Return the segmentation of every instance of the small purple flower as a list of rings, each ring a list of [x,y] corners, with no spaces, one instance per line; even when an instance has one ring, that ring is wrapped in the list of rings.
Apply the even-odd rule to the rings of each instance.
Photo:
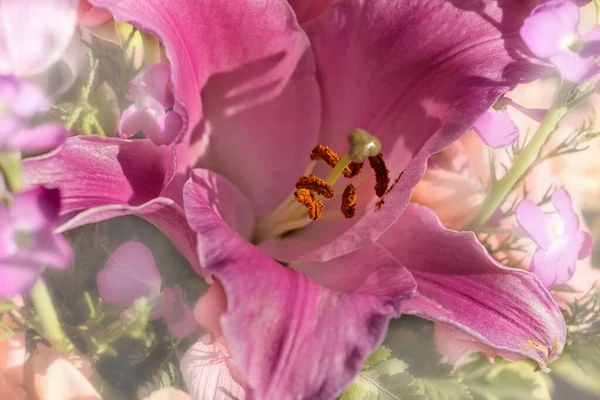
[[[13,76],[0,76],[0,151],[29,151],[33,152],[50,150],[62,144],[69,135],[69,131],[60,123],[46,123],[33,127],[28,124],[28,120],[44,109],[50,106],[50,101],[37,86]]]
[[[168,63],[160,63],[153,65],[133,79],[130,84],[128,99],[136,102],[124,111],[119,122],[119,133],[122,138],[130,138],[140,130],[157,145],[170,144],[181,130],[183,123],[181,116],[173,109],[175,102],[170,80],[170,67]]]
[[[512,120],[506,108],[504,108],[497,110],[492,107],[480,117],[473,127],[474,130],[487,145],[493,148],[500,148],[509,146],[517,140],[519,133],[518,128]]]
[[[520,32],[522,38],[534,55],[540,58],[547,58],[558,69],[565,79],[575,82],[580,82],[588,79],[600,72],[600,68],[592,57],[600,55],[600,27],[596,27],[584,35],[580,35],[578,31],[579,17],[579,9],[576,4],[565,0],[553,0],[540,5],[534,9],[529,17],[525,20]]]
[[[552,202],[557,214],[546,214],[532,201],[527,199],[520,202],[516,210],[517,223],[525,230],[538,247],[533,257],[530,267],[530,271],[536,274],[542,283],[548,288],[568,281],[574,273],[577,260],[581,260],[590,254],[592,246],[592,238],[589,233],[579,230],[579,219],[573,209],[571,198],[567,191],[561,189],[554,192]]]
[[[60,205],[60,195],[58,189],[50,189],[39,187],[28,191],[14,194],[8,206],[0,202],[0,297],[7,297],[17,294],[21,294],[29,290],[39,276],[42,267],[65,269],[70,265],[73,258],[72,250],[66,240],[60,235],[55,234],[53,230],[58,220]]]
[[[162,281],[153,256],[151,250],[142,243],[135,241],[128,241],[119,246],[110,256],[103,270],[98,273],[97,279],[98,289],[103,299],[109,303],[121,305],[125,307],[131,307],[137,298],[146,297],[153,309],[151,321],[162,317],[174,336],[178,337],[186,337],[196,328],[197,324],[190,308],[185,304],[181,288],[176,285],[172,288],[165,288],[161,291]],[[129,309],[124,312],[125,317],[131,311]]]

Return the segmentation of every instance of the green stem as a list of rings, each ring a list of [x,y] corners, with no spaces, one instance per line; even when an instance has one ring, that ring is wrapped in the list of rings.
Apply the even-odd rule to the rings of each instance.
[[[542,147],[561,119],[565,116],[568,111],[565,101],[572,88],[571,83],[563,86],[558,94],[554,104],[548,112],[530,141],[515,159],[511,167],[501,180],[493,184],[486,198],[474,216],[463,230],[474,230],[484,225],[498,207],[499,207],[531,163],[538,154]]]
[[[594,0],[594,3],[596,12],[596,16],[595,23],[596,25],[600,24],[600,0]]]
[[[52,345],[53,349],[54,348],[62,354],[73,354],[75,348],[65,334],[61,326],[57,313],[55,309],[49,292],[44,282],[40,279],[36,283],[31,291],[30,296],[38,316],[41,320],[44,332],[40,332]]]

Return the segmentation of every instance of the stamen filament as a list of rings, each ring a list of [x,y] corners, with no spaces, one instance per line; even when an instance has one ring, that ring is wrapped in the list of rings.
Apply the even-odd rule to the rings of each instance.
[[[330,186],[334,185],[343,173],[346,167],[352,162],[347,152],[340,160],[336,165],[329,175],[326,181]]]

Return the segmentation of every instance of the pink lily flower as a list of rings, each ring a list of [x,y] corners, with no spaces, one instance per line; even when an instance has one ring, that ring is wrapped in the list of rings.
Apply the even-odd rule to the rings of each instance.
[[[127,214],[136,214],[163,230],[199,273],[216,277],[223,286],[228,306],[217,322],[245,385],[246,398],[333,398],[341,393],[369,355],[383,340],[389,319],[405,313],[441,321],[498,350],[533,358],[543,367],[561,353],[565,339],[564,319],[549,293],[532,273],[502,267],[490,258],[473,233],[446,230],[429,209],[408,204],[411,191],[424,174],[428,158],[462,136],[499,97],[517,83],[537,76],[528,61],[518,56],[522,44],[516,33],[533,6],[525,1],[502,6],[492,1],[480,10],[465,10],[445,0],[412,3],[371,0],[343,0],[324,5],[321,12],[300,24],[286,1],[199,4],[184,0],[132,0],[125,3],[112,0],[93,0],[92,4],[106,8],[117,18],[156,35],[163,43],[170,61],[174,99],[183,121],[177,148],[156,145],[146,140],[70,138],[58,152],[25,161],[24,174],[27,184],[51,181],[62,189],[65,215],[81,211],[61,226],[60,231]],[[326,213],[337,210],[344,185],[332,185],[337,195],[312,213],[324,212],[321,219],[312,222],[292,199],[296,183],[311,162],[311,150],[321,143],[342,154],[348,150],[347,133],[360,126],[378,138],[388,167],[394,175],[406,172],[382,201],[372,190],[375,181],[367,167],[356,181],[358,200],[353,218],[329,218]],[[314,173],[324,179],[332,171],[319,163]]]
[[[77,0],[0,0],[0,19],[2,23],[2,30],[0,34],[0,74],[23,76],[31,76],[43,72],[60,59],[67,48],[75,31]]]
[[[62,144],[69,135],[69,131],[61,124],[55,123],[46,123],[31,127],[27,121],[50,105],[50,101],[38,87],[14,76],[0,76],[0,151],[43,151],[53,149]]]
[[[520,202],[516,209],[516,216],[518,224],[525,230],[536,244],[538,248],[531,261],[530,271],[536,274],[543,284],[548,288],[568,281],[574,275],[576,262],[585,258],[591,253],[592,245],[592,236],[587,232],[579,231],[579,218],[573,209],[571,198],[567,191],[561,189],[554,192],[552,196],[552,203],[558,213],[554,215],[545,214],[533,201],[526,199]]]
[[[65,269],[70,266],[73,258],[72,250],[65,238],[53,231],[57,224],[60,205],[60,196],[58,190],[40,187],[27,191],[13,195],[9,207],[0,202],[0,298],[26,293],[33,285],[40,274],[42,267]]]
[[[578,28],[580,17],[579,8],[577,4],[567,0],[553,0],[544,3],[535,8],[525,21],[520,32],[521,36],[531,51],[538,57],[547,59],[555,66],[565,79],[575,82],[581,82],[590,78],[600,72],[600,67],[596,62],[593,57],[600,55],[600,27],[596,27],[584,35],[579,35]]]
[[[142,297],[147,297],[150,304],[154,306],[154,311],[151,316],[151,321],[162,317],[173,335],[182,338],[188,336],[197,327],[191,310],[184,302],[182,289],[178,286],[161,290],[162,280],[156,265],[155,260],[150,249],[140,242],[128,241],[119,246],[111,255],[104,268],[98,273],[97,280],[98,289],[102,298],[109,303],[121,305],[125,307],[131,307],[136,299]],[[124,311],[124,317],[127,318],[128,310]]]

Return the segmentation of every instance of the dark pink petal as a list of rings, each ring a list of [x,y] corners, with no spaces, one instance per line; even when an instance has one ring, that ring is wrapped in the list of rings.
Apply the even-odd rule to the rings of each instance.
[[[97,137],[75,137],[67,140],[63,146],[55,151],[44,156],[28,159],[23,162],[23,177],[26,186],[46,185],[59,188],[61,192],[62,208],[60,213],[64,216],[71,216],[78,211],[85,210],[71,219],[59,228],[63,231],[87,224],[126,215],[137,215],[153,224],[165,234],[190,262],[196,270],[200,271],[196,254],[196,236],[188,227],[182,210],[176,202],[168,198],[161,197],[162,191],[172,180],[175,168],[172,148],[155,146],[152,142],[145,140],[127,141],[109,138],[103,140]]]
[[[557,69],[565,79],[574,82],[581,82],[589,79],[600,72],[600,68],[593,58],[589,57],[588,58],[582,57],[580,55],[569,50],[565,50],[556,54],[556,55],[550,57],[550,61],[555,65]]]
[[[530,16],[525,20],[520,32],[522,38],[529,48],[537,57],[544,58],[550,57],[564,50],[564,41],[575,39],[578,33],[577,29],[579,21],[579,7],[571,1],[565,0],[551,0],[535,8]]]
[[[161,315],[168,327],[171,333],[176,337],[180,338],[187,337],[198,327],[192,311],[185,302],[183,297],[183,293],[179,285],[172,288],[165,288],[163,291],[163,305],[161,311]]]
[[[243,193],[228,181],[212,171],[200,169],[195,169],[191,174],[191,181],[194,181],[196,193],[204,198],[212,208],[217,215],[231,228],[241,236],[248,240],[251,238],[254,228],[255,220],[250,203]]]
[[[513,361],[524,358],[509,352],[504,352],[484,344],[477,340],[472,336],[463,331],[452,328],[442,323],[436,322],[434,325],[434,338],[437,350],[442,356],[441,362],[459,366],[468,356],[474,352],[482,352],[492,363],[496,355],[507,359]]]
[[[324,13],[304,24],[314,52],[321,86],[324,113],[320,142],[339,153],[347,151],[347,135],[353,129],[359,127],[378,137],[382,143],[382,152],[394,179],[404,169],[403,177],[386,199],[386,203],[379,212],[374,212],[376,200],[369,181],[359,188],[359,209],[354,219],[335,218],[314,223],[282,240],[264,244],[264,248],[277,259],[285,261],[310,260],[328,260],[374,241],[396,221],[408,203],[411,191],[425,173],[428,157],[447,146],[469,130],[481,115],[491,107],[498,97],[520,82],[537,77],[538,70],[518,55],[525,48],[517,32],[533,6],[531,2],[486,2],[486,8],[474,11],[448,1],[437,0],[424,2],[347,0],[333,3]]]
[[[554,240],[551,231],[552,218],[543,212],[536,203],[528,199],[523,200],[517,205],[515,215],[518,223],[538,246],[543,249],[548,249]]]
[[[34,266],[25,264],[17,264],[0,260],[0,298],[9,298],[18,294],[26,294],[34,284],[40,274],[40,270],[38,266]]]
[[[0,19],[2,23],[2,35],[0,35],[0,74],[13,74],[21,76],[30,76],[44,71],[60,58],[69,44],[75,30],[77,0],[30,0],[26,2],[15,0],[3,0],[0,9]]]
[[[418,284],[418,296],[402,305],[403,312],[416,315],[449,325],[470,335],[483,344],[501,351],[530,357],[539,363],[542,368],[559,356],[564,346],[566,330],[564,320],[558,307],[549,293],[534,275],[526,271],[504,267],[493,260],[472,232],[458,232],[445,229],[432,211],[424,207],[411,205],[393,227],[377,241],[390,250],[413,275]]]
[[[262,105],[248,106],[248,102],[256,101],[255,97],[242,93],[233,97],[230,92],[240,80],[267,67],[264,62],[210,79],[203,93],[205,101],[205,113],[210,136],[205,155],[199,162],[202,167],[213,170],[236,184],[251,200],[252,207],[259,216],[271,211],[285,198],[293,192],[296,181],[309,164],[311,151],[318,141],[321,107],[312,53],[308,52],[300,62],[285,89],[275,100]]]
[[[597,26],[585,34],[582,38],[583,46],[579,53],[583,57],[594,57],[600,55],[600,26]]]
[[[157,147],[149,141],[127,141],[111,138],[103,139],[94,136],[90,137],[75,137],[68,139],[62,147],[51,153],[38,157],[28,159],[23,162],[23,175],[25,186],[43,185],[60,188],[63,214],[107,204],[139,205],[160,196],[162,190],[171,180],[175,169],[172,149],[164,147]]]
[[[5,148],[30,152],[35,152],[51,150],[59,146],[70,136],[70,132],[62,124],[56,123],[47,123],[30,128],[24,128],[15,132],[5,145]]]
[[[247,386],[247,398],[297,398],[328,399],[339,395],[359,370],[363,361],[382,341],[389,318],[399,315],[400,304],[411,296],[414,288],[408,277],[397,280],[371,294],[373,287],[369,282],[363,287],[358,284],[355,292],[343,292],[327,289],[317,284],[300,272],[282,266],[231,230],[212,208],[211,203],[202,192],[197,192],[197,178],[186,183],[184,190],[185,213],[190,224],[198,234],[199,244],[200,263],[222,283],[227,299],[227,311],[220,318],[222,331],[237,365],[244,376]],[[389,257],[384,265],[375,265],[383,271],[394,268],[402,274],[403,269],[394,258]],[[359,268],[349,256],[347,266],[351,272]],[[365,274],[377,280],[377,271],[361,269]]]
[[[234,70],[251,62],[260,60],[269,62],[268,66],[252,75],[243,76],[230,87],[232,95],[251,95],[254,89],[262,90],[261,100],[265,101],[279,94],[293,72],[298,61],[308,44],[305,36],[297,25],[294,14],[288,4],[284,0],[272,1],[262,0],[242,3],[226,1],[206,2],[194,2],[186,0],[174,0],[166,2],[161,0],[132,0],[125,2],[118,0],[91,0],[90,4],[107,9],[118,20],[130,23],[143,31],[153,34],[164,44],[171,66],[173,87],[175,98],[175,111],[182,115],[183,123],[180,139],[187,130],[194,128],[203,117],[201,91],[211,75]]]
[[[559,189],[554,192],[551,199],[552,203],[554,207],[558,213],[564,225],[564,232],[568,234],[579,230],[579,218],[575,212],[573,208],[571,197],[567,191],[563,189]]]
[[[480,117],[473,127],[475,131],[487,145],[493,148],[501,148],[509,146],[518,139],[519,131],[506,109],[498,110],[491,108]]]
[[[43,187],[38,187],[33,189],[15,194],[10,205],[10,212],[15,228],[22,231],[29,231],[40,230],[46,228],[51,228],[53,224],[57,221],[60,208],[60,192],[56,189],[47,189]]]
[[[162,280],[156,265],[154,257],[150,249],[140,242],[134,241],[127,241],[114,250],[102,270],[98,273],[97,278],[98,291],[104,300],[110,303],[117,304],[127,307],[132,305],[135,299],[142,297],[150,297],[156,295],[160,292]]]
[[[293,9],[296,14],[297,18],[300,23],[303,23],[317,16],[327,9],[329,6],[339,0],[288,0]]]
[[[229,350],[221,341],[215,341],[211,343],[208,334],[189,348],[182,357],[180,363],[180,368],[188,390],[193,399],[229,400],[236,399],[245,399],[244,390],[232,375],[231,370],[235,368],[232,356]]]

